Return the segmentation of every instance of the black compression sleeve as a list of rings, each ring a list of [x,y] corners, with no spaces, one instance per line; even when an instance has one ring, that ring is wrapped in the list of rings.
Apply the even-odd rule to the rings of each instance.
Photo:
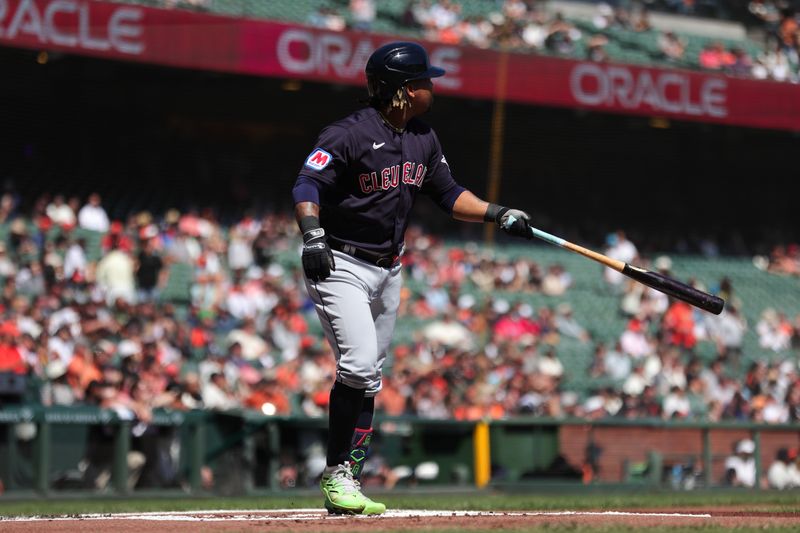
[[[328,466],[333,466],[341,464],[348,460],[351,442],[363,405],[365,390],[352,388],[340,382],[335,382],[330,395],[329,412],[329,431],[326,457]]]
[[[318,217],[312,216],[303,216],[299,221],[299,226],[303,235],[310,231],[316,229],[320,228],[320,225]]]
[[[484,216],[484,221],[489,222],[497,222],[499,217],[503,213],[509,209],[506,208],[493,203],[489,203],[486,212]]]

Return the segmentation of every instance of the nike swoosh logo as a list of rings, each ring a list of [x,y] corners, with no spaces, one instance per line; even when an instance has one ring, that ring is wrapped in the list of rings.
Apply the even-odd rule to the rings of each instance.
[[[380,143],[380,144],[373,142],[373,146],[372,144],[373,149],[378,149],[382,147],[385,143],[385,142]]]

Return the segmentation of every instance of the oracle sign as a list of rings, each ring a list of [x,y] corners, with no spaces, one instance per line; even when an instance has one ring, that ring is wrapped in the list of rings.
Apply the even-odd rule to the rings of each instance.
[[[276,54],[281,67],[291,73],[299,75],[314,75],[324,77],[334,75],[340,78],[353,81],[360,78],[369,57],[373,51],[386,40],[376,41],[370,38],[338,33],[329,33],[297,28],[290,28],[282,32],[278,38],[276,46]],[[460,48],[449,46],[438,46],[429,51],[431,64],[444,68],[448,75],[437,81],[437,85],[456,90],[462,85],[459,77],[461,52]]]
[[[673,71],[652,71],[628,67],[585,63],[580,63],[571,69],[569,82],[571,93],[577,102],[592,107],[601,106],[641,111],[646,106],[653,110],[666,113],[723,118],[728,115],[727,100],[727,82],[724,78],[695,76]]]
[[[144,51],[143,27],[144,12],[140,7],[128,6],[114,7],[109,16],[104,16],[97,20],[97,12],[93,10],[91,1],[63,0],[36,1],[32,0],[0,0],[0,37],[13,41],[18,39],[33,38],[43,47],[52,45],[96,51],[113,51],[128,55],[138,55]]]

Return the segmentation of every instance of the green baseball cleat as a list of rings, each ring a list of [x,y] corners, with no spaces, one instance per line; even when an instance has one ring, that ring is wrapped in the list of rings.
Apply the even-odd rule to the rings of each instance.
[[[384,504],[373,501],[361,493],[360,484],[353,476],[350,465],[348,462],[338,466],[332,473],[323,473],[320,483],[320,487],[325,497],[325,507],[330,514],[352,514],[375,515],[382,514],[386,508]]]

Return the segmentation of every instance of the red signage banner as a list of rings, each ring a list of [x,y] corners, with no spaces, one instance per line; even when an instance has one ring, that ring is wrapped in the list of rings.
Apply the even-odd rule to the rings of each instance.
[[[356,85],[364,85],[363,68],[371,51],[392,37],[354,32],[334,32],[288,24],[89,0],[0,0],[0,45],[62,51],[85,55],[188,68]],[[764,128],[800,131],[800,89],[793,84],[739,79],[708,73],[579,61],[523,54],[510,54],[503,58],[500,52],[426,42],[433,63],[447,69],[447,76],[436,80],[437,91],[462,97],[493,99],[501,96],[512,102],[681,119]]]

